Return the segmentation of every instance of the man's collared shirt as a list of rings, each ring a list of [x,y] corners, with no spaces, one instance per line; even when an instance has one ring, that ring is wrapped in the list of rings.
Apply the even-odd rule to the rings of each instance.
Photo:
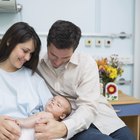
[[[97,64],[93,58],[87,55],[78,53],[75,52],[72,56],[69,62],[63,65],[59,68],[57,69],[53,68],[49,60],[47,55],[45,55],[43,59],[41,59],[38,69],[41,74],[45,80],[49,88],[53,95],[57,95],[58,94],[63,95],[69,99],[72,105],[72,108],[74,112],[68,118],[63,121],[67,127],[68,131],[67,138],[68,139],[75,135],[76,133],[80,132],[85,129],[89,129],[88,128],[92,122],[102,133],[103,133],[108,135],[120,128],[121,128],[126,125],[122,122],[122,121],[117,115],[112,107],[102,95],[100,95],[100,90],[99,77]]]

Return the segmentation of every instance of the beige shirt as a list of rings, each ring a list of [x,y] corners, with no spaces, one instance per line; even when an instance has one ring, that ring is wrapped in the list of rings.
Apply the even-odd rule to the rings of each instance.
[[[58,94],[66,96],[70,101],[71,102],[74,113],[71,114],[68,118],[63,121],[67,127],[68,130],[67,139],[71,138],[72,136],[81,131],[88,128],[92,122],[102,133],[103,133],[108,135],[113,132],[122,127],[126,125],[121,121],[121,120],[116,114],[112,107],[102,95],[100,95],[99,77],[97,65],[94,59],[86,54],[87,55],[77,53],[75,52],[68,63],[62,66],[58,69],[54,69],[51,65],[47,57],[47,55],[42,59],[41,60],[38,68],[40,72],[44,78],[49,88],[53,94],[53,95],[57,95]]]

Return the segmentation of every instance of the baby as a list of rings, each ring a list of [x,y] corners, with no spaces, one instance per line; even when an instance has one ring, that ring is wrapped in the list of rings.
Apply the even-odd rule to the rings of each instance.
[[[69,101],[64,97],[59,95],[58,95],[56,96],[55,96],[47,103],[45,107],[45,111],[41,112],[38,113],[27,118],[21,119],[16,120],[17,124],[22,127],[27,128],[33,128],[35,124],[38,120],[43,118],[54,119],[60,121],[67,117],[71,112],[72,108],[71,110],[71,105]]]
[[[54,119],[60,121],[67,117],[69,114],[70,116],[70,114],[72,110],[70,102],[64,97],[59,95],[55,96],[46,104],[45,109],[43,112],[40,112],[31,116],[30,116],[27,118],[21,119],[17,119],[16,122],[18,125],[14,127],[19,127],[19,125],[22,129],[22,134],[19,140],[23,140],[27,139],[26,140],[29,138],[25,138],[30,136],[25,136],[28,135],[29,131],[33,131],[31,133],[31,137],[29,139],[29,140],[34,139],[33,137],[34,131],[33,129],[29,129],[30,128],[34,128],[34,127],[38,120],[45,118],[50,119]],[[14,122],[10,121],[11,125],[15,125]],[[28,132],[26,132],[26,131],[28,128]],[[23,134],[24,133],[26,134]]]

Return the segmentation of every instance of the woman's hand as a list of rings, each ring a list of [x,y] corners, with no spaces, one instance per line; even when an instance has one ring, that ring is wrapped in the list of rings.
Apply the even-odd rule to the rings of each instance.
[[[20,136],[21,131],[20,130],[20,129],[16,124],[13,118],[6,116],[0,116],[0,140],[18,140]]]

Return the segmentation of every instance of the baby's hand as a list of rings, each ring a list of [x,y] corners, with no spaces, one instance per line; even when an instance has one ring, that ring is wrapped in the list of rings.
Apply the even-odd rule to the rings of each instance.
[[[16,121],[15,119],[15,123],[19,126],[21,126],[21,121],[17,119]]]

